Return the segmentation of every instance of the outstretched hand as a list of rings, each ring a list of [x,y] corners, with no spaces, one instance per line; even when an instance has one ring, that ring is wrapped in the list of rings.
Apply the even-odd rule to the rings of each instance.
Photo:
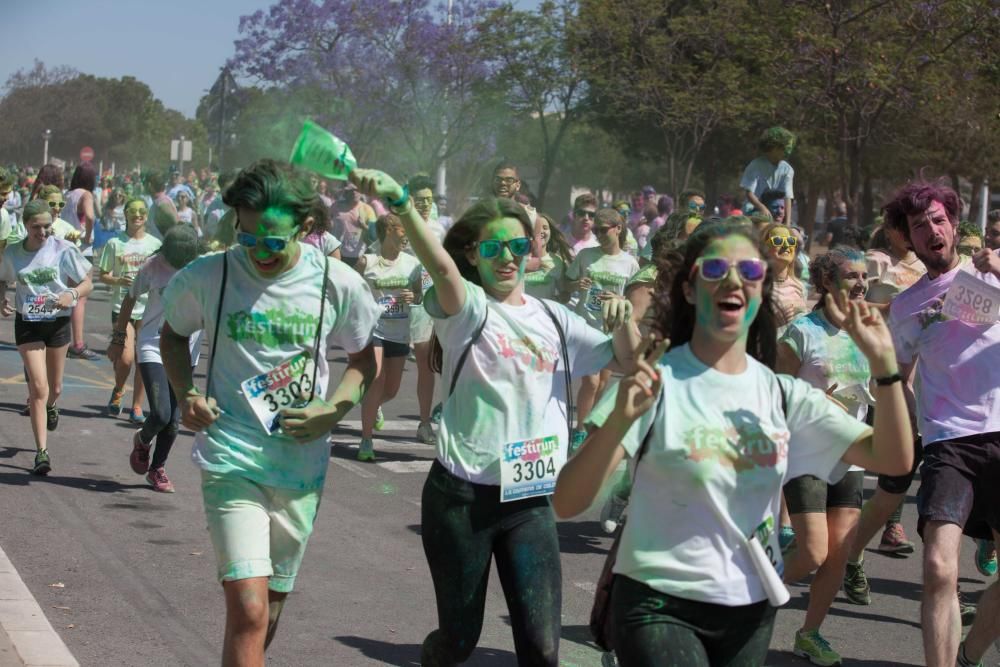
[[[609,292],[603,292],[599,298],[601,302],[603,325],[606,332],[613,332],[614,330],[631,322],[632,318],[632,304],[626,299]]]
[[[398,201],[403,195],[403,188],[389,175],[379,170],[358,168],[351,171],[348,178],[365,196],[387,199],[391,201]]]
[[[864,300],[849,300],[845,291],[827,293],[825,303],[832,323],[845,330],[869,361],[874,375],[892,374],[896,372],[897,364],[891,333],[879,310],[871,307]]]
[[[654,405],[662,387],[662,379],[656,368],[660,359],[670,345],[670,341],[665,339],[658,342],[651,336],[644,339],[636,350],[636,367],[633,373],[624,377],[620,384],[615,409],[619,416],[631,422],[642,416]]]

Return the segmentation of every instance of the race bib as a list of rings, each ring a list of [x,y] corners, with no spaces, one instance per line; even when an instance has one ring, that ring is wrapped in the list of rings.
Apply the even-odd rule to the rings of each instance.
[[[378,303],[382,311],[382,319],[404,319],[408,318],[409,312],[408,304],[391,295],[387,295],[379,298]]]
[[[969,323],[976,324],[991,324],[1000,319],[1000,289],[965,271],[960,270],[954,279],[946,295],[942,311],[943,315]]]
[[[602,301],[600,300],[600,296],[603,291],[602,286],[593,283],[588,291],[585,304],[585,308],[589,311],[594,312],[600,312],[602,309]]]
[[[511,443],[504,445],[501,460],[501,503],[538,496],[551,495],[554,490],[558,474],[566,460],[566,447],[559,447],[559,439],[556,435],[541,438]]]
[[[56,319],[56,314],[60,309],[56,300],[55,295],[50,294],[46,295],[32,295],[25,298],[22,307],[22,319],[26,321],[52,321]]]
[[[282,363],[270,371],[248,378],[241,383],[242,392],[266,434],[272,434],[280,428],[278,418],[280,409],[291,407],[297,402],[309,400],[310,395],[321,395],[319,388],[313,388],[312,381],[314,376],[315,362],[308,352],[303,352]]]
[[[783,575],[784,564],[781,557],[780,544],[778,538],[778,533],[775,529],[773,516],[768,516],[766,520],[757,527],[751,537],[756,539],[762,547],[765,556],[779,576]]]

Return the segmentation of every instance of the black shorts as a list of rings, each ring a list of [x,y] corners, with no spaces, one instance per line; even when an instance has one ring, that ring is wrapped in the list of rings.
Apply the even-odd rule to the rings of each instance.
[[[19,312],[15,317],[14,329],[15,335],[15,342],[17,346],[41,342],[48,348],[56,348],[68,345],[71,341],[71,332],[70,317],[66,316],[47,321],[24,321]]]
[[[407,344],[384,340],[374,336],[374,346],[383,348],[383,358],[390,358],[406,357],[410,352],[410,346]]]
[[[992,530],[1000,530],[1000,431],[932,443],[924,447],[924,458],[921,470],[921,484],[916,498],[919,516],[918,531],[923,537],[923,529],[927,521],[938,521],[952,523],[962,527],[964,534],[974,538],[993,539]]]
[[[791,480],[784,485],[783,490],[789,514],[824,513],[830,508],[849,508],[860,509],[862,505],[864,471],[849,471],[839,483],[829,484],[812,475],[805,475]]]
[[[913,466],[910,472],[906,474],[898,476],[892,476],[880,474],[878,478],[877,486],[888,493],[893,494],[905,494],[908,490],[914,478],[923,458],[923,449],[921,437],[917,436],[914,445],[914,459]]]

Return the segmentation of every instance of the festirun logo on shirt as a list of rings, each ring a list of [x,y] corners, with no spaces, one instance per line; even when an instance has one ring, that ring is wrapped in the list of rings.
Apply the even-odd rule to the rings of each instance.
[[[788,441],[788,433],[775,433],[768,435],[756,424],[748,424],[741,427],[730,426],[725,428],[709,426],[697,426],[686,431],[683,436],[684,443],[688,451],[688,459],[695,462],[712,461],[740,472],[749,471],[758,468],[773,468],[787,457]]]
[[[18,274],[19,281],[27,285],[33,284],[36,285],[43,285],[56,280],[58,276],[58,269],[53,267],[46,267],[28,271],[24,271]]]
[[[288,312],[275,309],[270,309],[262,312],[253,312],[239,311],[227,315],[227,334],[233,341],[252,340],[262,345],[285,345],[289,344],[302,345],[311,344],[316,334],[316,329],[319,324],[319,317],[297,310]]]

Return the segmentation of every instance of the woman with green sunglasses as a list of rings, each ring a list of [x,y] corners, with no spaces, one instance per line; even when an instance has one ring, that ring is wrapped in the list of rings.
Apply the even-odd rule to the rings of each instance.
[[[557,665],[561,620],[561,574],[558,538],[549,496],[568,449],[567,403],[571,377],[593,374],[606,367],[630,367],[639,336],[625,299],[607,299],[603,311],[612,337],[591,326],[563,305],[527,296],[524,289],[525,266],[534,230],[525,208],[510,199],[489,197],[472,206],[450,229],[443,243],[426,227],[404,188],[382,171],[355,169],[350,178],[364,194],[385,198],[404,224],[411,246],[434,283],[423,299],[442,349],[443,385],[448,388],[437,438],[437,457],[425,484],[422,497],[422,540],[435,588],[439,626],[423,641],[421,665],[449,665],[468,661],[481,632],[490,562],[495,558],[507,601],[519,664]]]

